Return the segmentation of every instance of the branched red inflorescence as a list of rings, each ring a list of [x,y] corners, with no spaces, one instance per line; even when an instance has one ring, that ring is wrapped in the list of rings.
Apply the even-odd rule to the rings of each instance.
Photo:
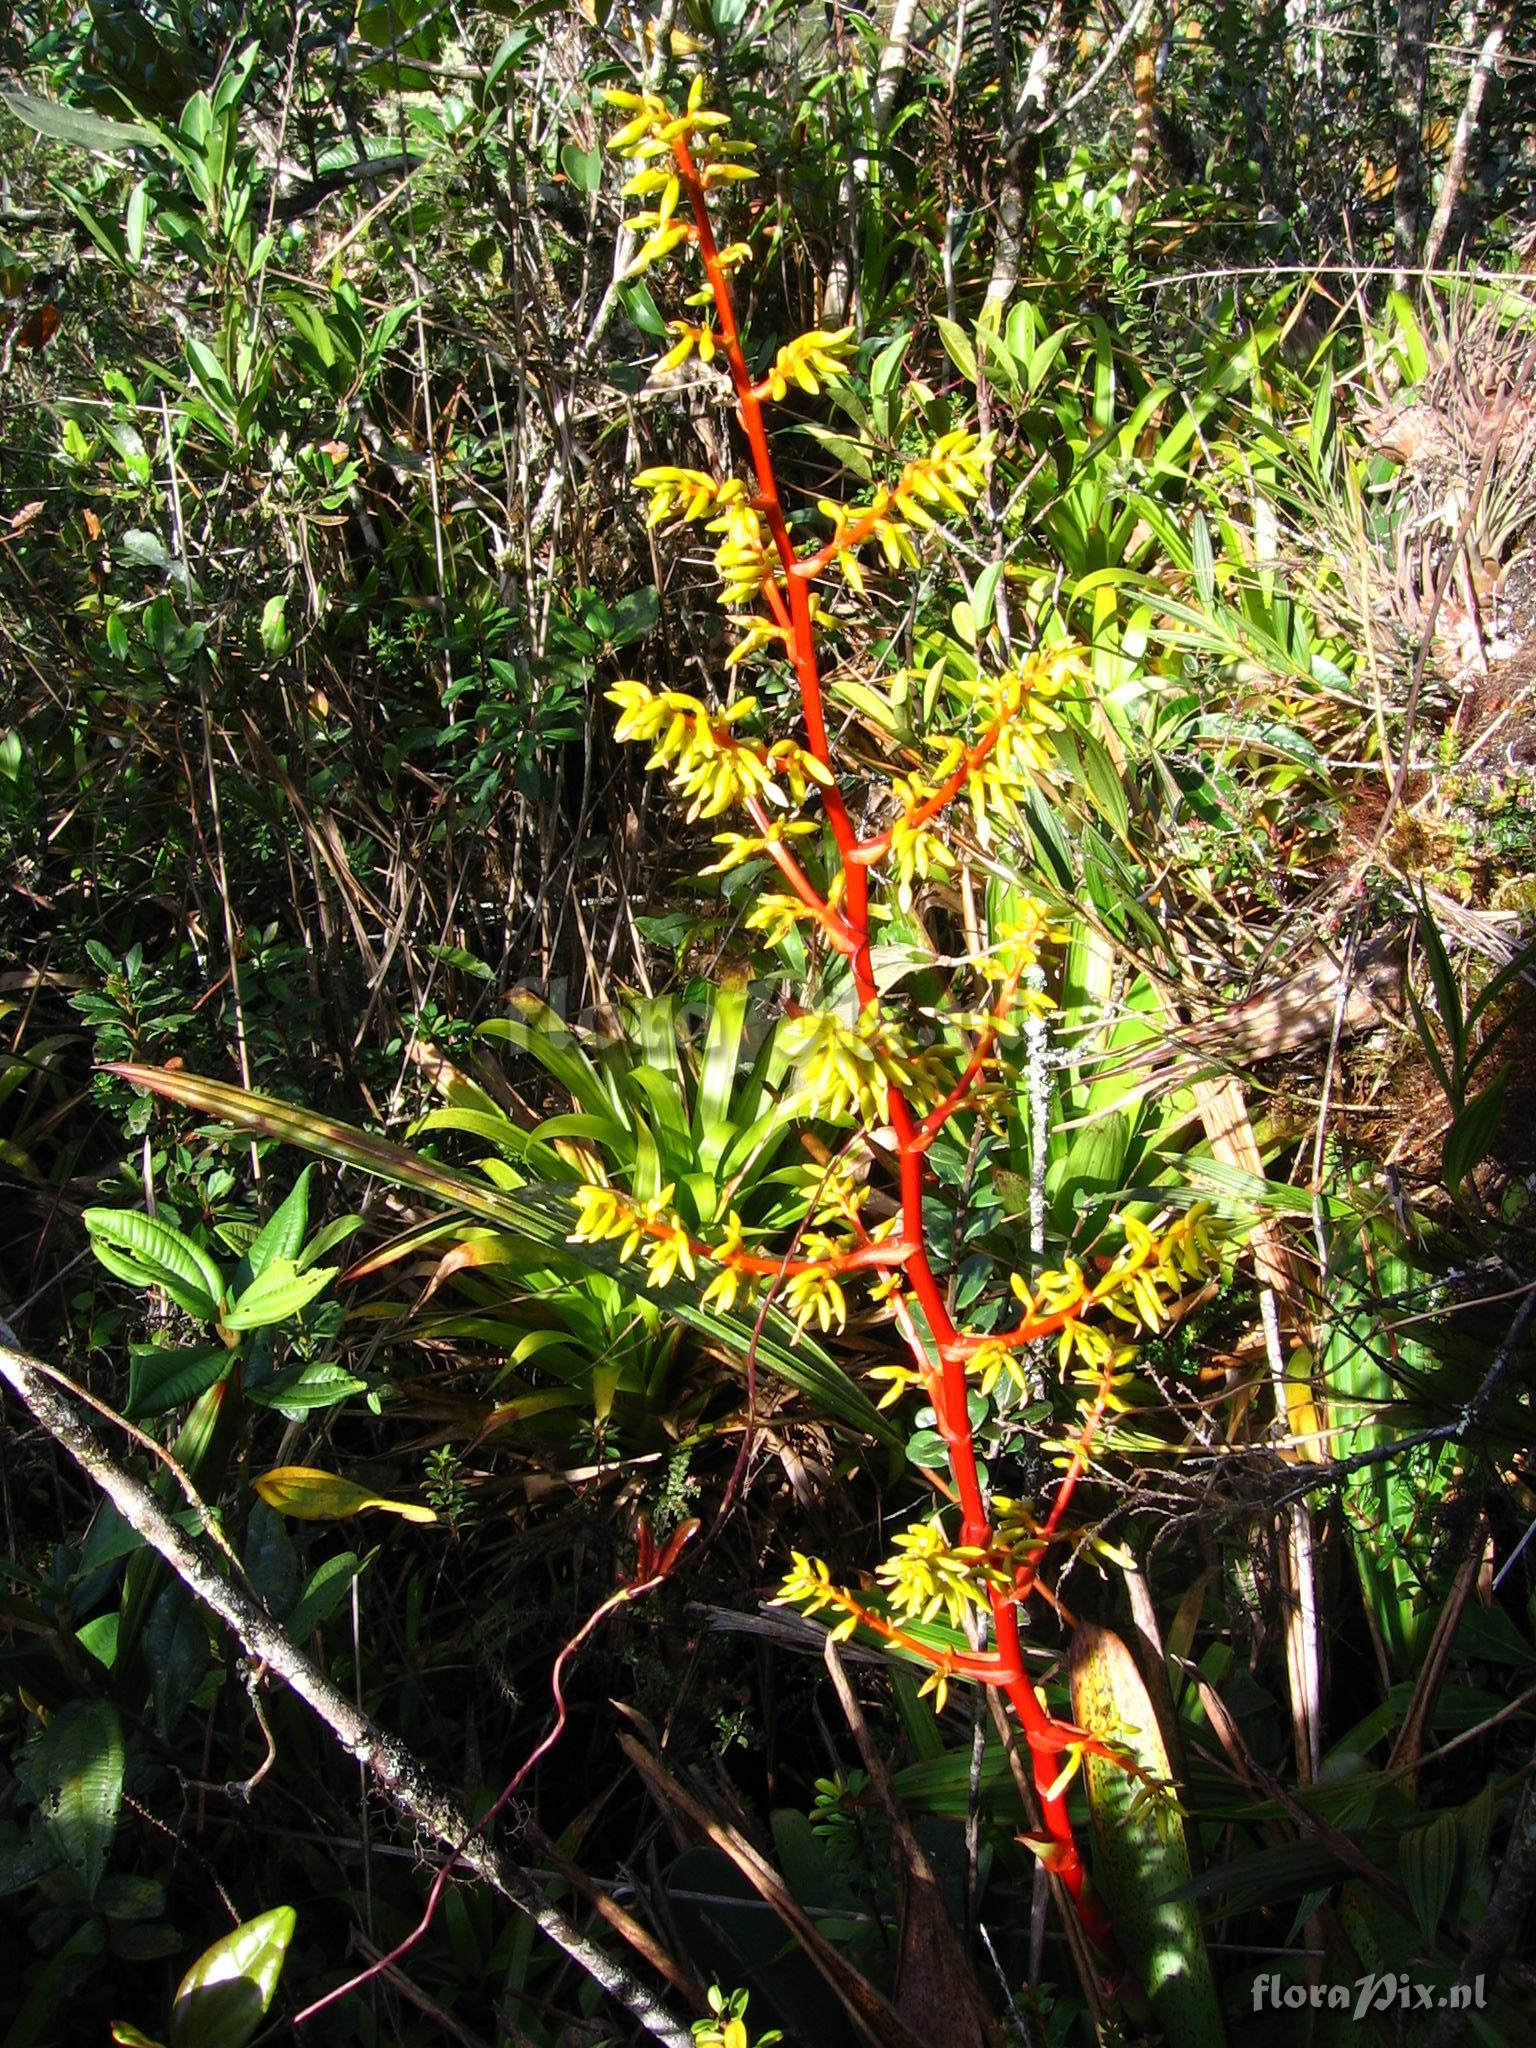
[[[721,835],[728,849],[717,870],[765,855],[789,887],[748,919],[780,934],[804,918],[848,965],[857,1024],[806,1012],[789,1025],[811,1109],[888,1128],[898,1173],[899,1217],[869,1230],[850,1199],[836,1211],[840,1234],[802,1227],[783,1256],[748,1249],[733,1211],[722,1243],[697,1238],[670,1208],[671,1188],[641,1204],[607,1183],[578,1190],[578,1241],[619,1240],[623,1257],[644,1256],[652,1285],[711,1261],[719,1270],[704,1296],[724,1308],[768,1283],[800,1323],[843,1321],[842,1276],[872,1278],[888,1299],[911,1361],[875,1374],[925,1395],[946,1448],[961,1519],[957,1543],[936,1522],[906,1535],[903,1555],[880,1570],[892,1584],[895,1621],[834,1583],[825,1565],[798,1554],[780,1597],[839,1614],[838,1634],[863,1626],[927,1663],[940,1701],[952,1678],[993,1686],[1008,1699],[1025,1738],[1044,1825],[1033,1844],[1070,1896],[1087,1931],[1107,1953],[1111,1930],[1092,1891],[1067,1807],[1067,1786],[1082,1756],[1114,1753],[1100,1739],[1051,1715],[1025,1670],[1019,1620],[1047,1552],[1066,1537],[1066,1515],[1123,1383],[1127,1353],[1087,1320],[1093,1310],[1155,1326],[1205,1250],[1197,1213],[1155,1238],[1143,1224],[1125,1220],[1126,1249],[1093,1284],[1075,1264],[1015,1288],[1025,1311],[1012,1327],[976,1334],[956,1324],[930,1253],[924,1214],[930,1148],[955,1115],[978,1110],[1006,1030],[1039,1000],[1024,984],[1052,927],[1039,903],[973,968],[995,986],[953,1075],[905,1047],[883,1013],[872,948],[871,879],[885,868],[903,891],[954,857],[929,829],[964,795],[984,840],[989,802],[1007,810],[1013,788],[1046,772],[1051,699],[1076,661],[1075,650],[1054,648],[1003,680],[975,688],[986,721],[976,739],[942,741],[932,773],[892,779],[901,814],[890,827],[861,838],[830,742],[818,645],[817,581],[837,568],[854,592],[864,589],[857,550],[878,543],[892,569],[916,560],[909,529],[932,526],[931,505],[958,513],[980,488],[990,449],[982,436],[950,431],[862,507],[818,506],[835,528],[825,545],[798,553],[782,503],[764,405],[842,374],[849,333],[811,332],[783,346],[765,377],[754,377],[744,350],[729,273],[750,251],[716,243],[710,191],[753,175],[696,81],[681,115],[654,93],[609,95],[629,116],[610,146],[643,165],[626,189],[655,200],[635,269],[688,245],[702,266],[713,324],[674,321],[673,363],[695,352],[728,368],[754,481],[661,467],[635,479],[652,497],[651,521],[711,519],[726,603],[762,608],[731,620],[745,635],[731,662],[769,650],[786,656],[797,680],[804,743],[745,738],[754,698],[717,713],[681,692],[624,681],[609,693],[621,710],[618,738],[648,741],[696,819],[744,809],[758,836]],[[1090,1398],[1044,1521],[1017,1514],[1003,1525],[985,1493],[967,1401],[972,1375],[986,1387],[1022,1348],[1050,1336],[1085,1363]],[[987,1612],[993,1648],[971,1653],[930,1647],[899,1620],[931,1616]],[[816,795],[836,850],[827,885],[819,888],[787,842],[811,828],[775,817]]]

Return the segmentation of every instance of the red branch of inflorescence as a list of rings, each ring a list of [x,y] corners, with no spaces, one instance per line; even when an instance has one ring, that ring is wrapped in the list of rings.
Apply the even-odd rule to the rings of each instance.
[[[801,560],[785,521],[763,409],[764,387],[754,380],[746,361],[729,277],[719,259],[707,195],[685,131],[671,138],[677,176],[691,210],[696,247],[713,298],[721,350],[729,370],[756,478],[756,504],[776,548],[782,576],[767,598],[775,618],[788,620],[790,657],[797,677],[808,749],[835,778],[821,792],[840,861],[842,887],[834,909],[781,846],[770,849],[782,872],[850,960],[859,1009],[878,1001],[870,938],[868,874],[890,845],[888,833],[861,843],[837,781],[827,734],[811,592],[812,579],[831,562],[830,548]],[[889,1086],[886,1107],[899,1161],[901,1236],[871,1248],[867,1263],[900,1267],[924,1314],[941,1363],[933,1367],[921,1334],[908,1315],[909,1348],[939,1421],[962,1513],[961,1545],[989,1552],[995,1534],[981,1483],[975,1439],[968,1419],[965,1347],[928,1254],[923,1213],[927,1152],[942,1125],[973,1099],[995,1033],[1018,986],[1017,975],[1005,982],[997,1015],[953,1089],[926,1116],[919,1116],[901,1088]],[[1072,1899],[1086,1930],[1106,1952],[1112,1944],[1107,1919],[1091,1891],[1066,1802],[1071,1759],[1096,1746],[1082,1730],[1051,1717],[1024,1669],[1018,1603],[1032,1587],[1037,1556],[1017,1583],[993,1588],[989,1594],[995,1649],[991,1656],[948,1656],[953,1675],[1000,1687],[1015,1711],[1026,1738],[1047,1841],[1041,1853]],[[1106,1406],[1100,1398],[1056,1492],[1038,1555],[1061,1526]],[[942,812],[995,743],[994,729],[953,770],[923,807],[923,821]],[[862,1608],[858,1619],[890,1639],[913,1647],[914,1639]]]

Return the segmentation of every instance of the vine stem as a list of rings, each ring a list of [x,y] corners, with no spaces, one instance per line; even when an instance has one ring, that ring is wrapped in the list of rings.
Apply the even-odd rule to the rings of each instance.
[[[299,2012],[294,2019],[299,2027],[397,1965],[431,1929],[445,1885],[472,1838],[482,1833],[514,1798],[537,1765],[552,1751],[564,1734],[569,1714],[563,1686],[569,1666],[598,1629],[617,1611],[657,1590],[668,1576],[676,1553],[670,1545],[668,1553],[649,1574],[621,1587],[599,1605],[561,1649],[553,1667],[550,1686],[557,1714],[550,1728],[489,1807],[483,1811],[454,1846],[437,1871],[418,1924],[389,1951],[379,1956],[364,1970]]]

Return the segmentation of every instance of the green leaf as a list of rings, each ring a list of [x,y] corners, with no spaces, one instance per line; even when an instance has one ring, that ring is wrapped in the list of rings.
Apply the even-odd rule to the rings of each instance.
[[[93,1899],[104,1875],[123,1794],[125,1756],[121,1726],[116,1709],[104,1700],[70,1702],[56,1713],[40,1740],[35,1769],[42,1789],[41,1808],[47,1828],[78,1879],[87,1897]]]
[[[246,1398],[255,1405],[275,1410],[294,1420],[311,1411],[333,1406],[355,1394],[367,1391],[367,1383],[337,1364],[315,1362],[294,1367],[246,1388]]]
[[[628,646],[655,628],[660,616],[659,594],[655,586],[650,584],[628,591],[613,608],[611,625],[606,637],[614,647],[621,648]]]
[[[604,154],[600,148],[584,150],[574,144],[567,144],[560,150],[560,164],[572,186],[586,197],[600,189]]]
[[[209,347],[196,336],[188,335],[184,341],[184,353],[197,383],[206,397],[227,420],[234,418],[238,410],[238,402],[223,365]]]
[[[236,1355],[227,1349],[171,1348],[136,1344],[130,1346],[129,1392],[124,1412],[131,1421],[150,1420],[198,1397],[227,1374]]]
[[[111,1670],[115,1666],[120,1625],[120,1613],[114,1611],[99,1615],[76,1630],[76,1640],[107,1669]]]
[[[145,1656],[152,1674],[152,1692],[157,1732],[169,1740],[209,1666],[208,1633],[198,1605],[179,1580],[171,1579],[157,1595],[144,1631]]]
[[[971,593],[970,604],[973,623],[978,636],[984,636],[993,618],[998,590],[1002,583],[1007,564],[1000,559],[980,572]]]
[[[1214,605],[1216,596],[1215,567],[1211,535],[1203,511],[1197,509],[1193,517],[1191,531],[1192,564],[1198,592],[1203,604],[1209,607]]]
[[[647,286],[642,282],[633,282],[619,286],[619,297],[627,315],[638,330],[652,339],[661,340],[667,337],[666,321]]]
[[[285,1624],[291,1638],[300,1644],[318,1626],[322,1625],[341,1607],[361,1569],[361,1563],[356,1553],[346,1551],[326,1560],[311,1576]]]
[[[18,1839],[14,1828],[7,1828],[7,1840],[0,1844],[0,1900],[13,1896],[31,1887],[41,1877],[58,1867],[61,1859],[57,1844],[48,1832],[35,1833],[28,1839]]]
[[[912,339],[912,334],[910,329],[900,334],[884,348],[871,366],[870,377],[870,391],[873,429],[876,436],[885,441],[894,440],[898,410],[894,401],[901,366]]]
[[[1489,1844],[1496,1801],[1494,1785],[1490,1780],[1473,1799],[1458,1810],[1456,1817],[1459,1837],[1458,1876],[1455,1898],[1458,1907],[1480,1879]]]
[[[1412,1828],[1400,1838],[1398,1854],[1399,1873],[1425,1938],[1434,1943],[1455,1881],[1460,1836],[1455,1812],[1442,1812],[1426,1826]]]
[[[287,652],[291,644],[291,632],[286,619],[286,594],[278,593],[268,598],[264,604],[259,624],[259,636],[263,650],[269,657],[278,658]]]
[[[296,1924],[295,1909],[283,1905],[242,1924],[208,1948],[189,1969],[178,1988],[171,2016],[170,2048],[246,2048],[271,2004]]]
[[[268,1327],[293,1317],[324,1290],[339,1269],[335,1267],[318,1267],[300,1274],[289,1257],[270,1258],[236,1303],[220,1316],[224,1328],[234,1332]]]
[[[941,316],[936,323],[943,346],[967,382],[974,385],[978,375],[978,366],[975,348],[970,338],[958,324]]]
[[[317,1468],[290,1466],[270,1469],[251,1483],[261,1499],[278,1513],[300,1520],[343,1520],[365,1510],[387,1511],[411,1522],[432,1523],[438,1519],[431,1508],[381,1495],[357,1483]]]
[[[176,1927],[163,1922],[145,1923],[114,1922],[109,1929],[109,1947],[113,1957],[132,1962],[158,1962],[180,1954],[185,1946],[184,1937]]]
[[[302,1578],[300,1558],[281,1516],[258,1498],[248,1517],[242,1560],[250,1582],[270,1612],[280,1622],[291,1612],[298,1596]]]
[[[1452,1107],[1460,1108],[1457,1095],[1466,1049],[1466,1025],[1456,976],[1426,896],[1421,896],[1418,908],[1417,931],[1431,975],[1441,1023],[1449,1040],[1452,1081]]]
[[[112,120],[86,110],[62,104],[13,85],[0,86],[0,100],[14,117],[45,139],[104,155],[121,155],[134,148],[161,146],[154,131],[140,122]]]
[[[141,180],[130,195],[125,212],[125,244],[130,261],[137,266],[141,263],[151,207],[148,186]]]
[[[775,1307],[758,1330],[756,1314],[722,1313],[701,1307],[694,1290],[682,1282],[649,1291],[620,1264],[612,1246],[572,1246],[573,1211],[564,1195],[553,1188],[494,1190],[477,1178],[351,1126],[282,1101],[183,1072],[114,1061],[101,1069],[241,1129],[255,1130],[398,1185],[414,1189],[508,1233],[543,1267],[553,1260],[567,1271],[585,1268],[617,1280],[636,1296],[674,1316],[720,1353],[738,1362],[754,1349],[758,1364],[807,1394],[841,1422],[897,1449],[903,1433],[817,1343],[804,1335]],[[602,1089],[601,1080],[588,1062],[578,1061],[585,1088]],[[521,1044],[521,1026],[507,1024],[501,1033]],[[604,1092],[599,1098],[611,1121],[613,1106]]]
[[[164,544],[155,533],[143,529],[130,529],[122,535],[117,550],[121,559],[133,565],[164,571],[171,566],[171,558]]]
[[[140,1287],[159,1287],[180,1307],[203,1322],[213,1320],[223,1293],[223,1277],[211,1258],[179,1230],[139,1212],[90,1208],[82,1216],[97,1257],[108,1270]]]
[[[1499,1135],[1510,1069],[1506,1066],[1457,1115],[1443,1141],[1442,1154],[1445,1185],[1453,1194],[1467,1177],[1488,1155]]]
[[[309,1192],[314,1169],[312,1165],[305,1165],[290,1192],[259,1233],[246,1254],[246,1262],[253,1278],[259,1278],[272,1260],[296,1261],[307,1230]]]
[[[97,1897],[98,1908],[110,1919],[126,1922],[141,1922],[157,1919],[166,1909],[167,1899],[164,1885],[156,1879],[122,1874],[110,1874],[102,1880]]]
[[[1170,1898],[1191,1876],[1184,1822],[1175,1808],[1148,1802],[1142,1782],[1117,1761],[1091,1754],[1082,1762],[1101,1882],[1116,1933],[1146,1989],[1162,2031],[1183,2048],[1221,2048],[1225,2034],[1203,1930],[1193,1905]],[[1141,1770],[1164,1784],[1170,1778],[1169,1762],[1152,1703],[1128,1648],[1112,1631],[1081,1623],[1071,1638],[1069,1661],[1073,1718],[1082,1729],[1127,1748]]]

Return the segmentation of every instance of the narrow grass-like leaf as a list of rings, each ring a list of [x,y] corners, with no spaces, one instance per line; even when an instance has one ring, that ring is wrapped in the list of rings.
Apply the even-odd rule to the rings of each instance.
[[[1220,2048],[1226,2037],[1199,1914],[1189,1902],[1169,1899],[1191,1876],[1183,1818],[1168,1799],[1151,1799],[1145,1781],[1108,1757],[1088,1755],[1083,1766],[1101,1880],[1117,1935],[1144,1985],[1162,2030],[1183,2048]],[[1141,1772],[1166,1785],[1170,1764],[1150,1697],[1129,1650],[1113,1632],[1084,1623],[1073,1632],[1069,1656],[1073,1717],[1080,1727],[1125,1749]]]

